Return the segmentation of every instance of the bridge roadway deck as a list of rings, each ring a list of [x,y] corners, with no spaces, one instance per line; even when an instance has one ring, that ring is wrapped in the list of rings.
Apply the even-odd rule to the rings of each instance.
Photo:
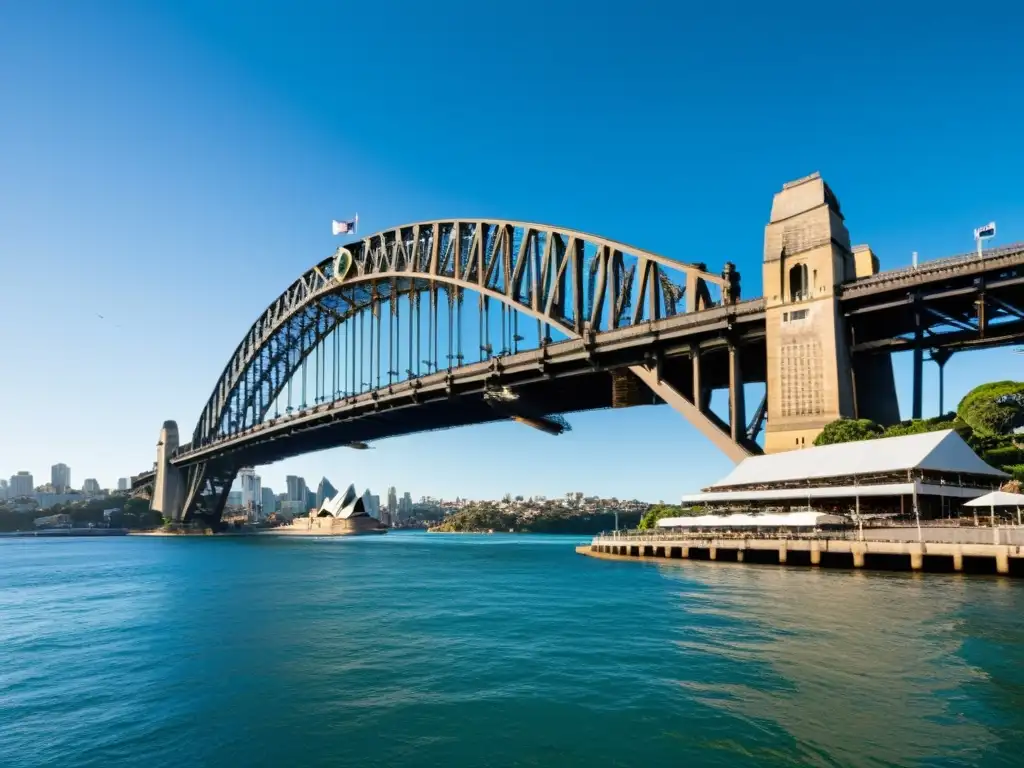
[[[905,529],[897,529],[893,539],[886,539],[884,530],[871,531],[872,538],[859,539],[856,535],[834,537],[809,535],[789,537],[731,536],[664,534],[647,537],[603,535],[595,537],[589,545],[578,547],[576,552],[589,556],[613,559],[682,560],[693,559],[759,563],[906,570],[964,571],[1024,575],[1024,546],[1018,543],[983,543],[976,541],[905,541]],[[989,529],[984,532],[998,542],[1019,541],[1022,531],[1018,529]]]
[[[654,351],[667,361],[666,370],[671,371],[673,359],[688,358],[694,345],[699,346],[708,386],[728,386],[727,355],[705,354],[728,350],[728,341],[723,331],[730,329],[742,349],[746,381],[764,381],[764,300],[757,299],[594,335],[592,340],[571,339],[528,351],[415,378],[265,421],[244,431],[197,448],[186,446],[171,459],[177,467],[244,451],[237,461],[260,464],[351,442],[365,442],[404,434],[508,419],[508,415],[489,406],[480,395],[492,384],[511,386],[540,416],[612,407],[609,371],[646,361]],[[301,435],[301,445],[291,446],[293,436]]]
[[[239,434],[232,435],[194,450],[185,445],[172,460],[179,467],[249,446],[264,448],[252,451],[251,461],[272,461],[294,454],[296,450],[268,450],[265,443],[310,429],[319,430],[338,421],[350,425],[357,417],[371,415],[363,429],[346,428],[341,436],[337,429],[304,450],[332,447],[344,440],[357,441],[496,420],[504,417],[479,403],[461,403],[462,408],[440,407],[441,399],[482,390],[486,381],[534,388],[556,376],[575,376],[573,392],[548,392],[545,414],[564,413],[610,406],[608,394],[586,393],[585,376],[640,361],[653,349],[666,358],[687,356],[695,343],[703,350],[725,349],[727,330],[744,345],[743,370],[746,381],[765,381],[764,349],[764,298],[756,298],[734,304],[597,334],[593,339],[558,342],[539,349],[430,375],[267,421]],[[982,292],[1001,307],[1017,311],[1024,301],[1024,243],[986,250],[981,260],[974,253],[926,262],[916,266],[888,271],[844,285],[839,299],[852,328],[854,353],[890,352],[914,346],[912,331],[920,321],[915,302],[932,309],[938,317],[952,317],[959,327],[924,339],[927,346],[961,349],[1003,345],[1024,340],[1024,314],[988,328],[971,327],[970,319]],[[399,426],[382,424],[384,410],[432,402],[437,412],[417,425],[418,418],[408,417]],[[715,366],[713,354],[704,380],[710,387],[723,386],[724,366]],[[151,481],[152,471],[133,479],[133,487]],[[375,419],[378,429],[369,428]]]

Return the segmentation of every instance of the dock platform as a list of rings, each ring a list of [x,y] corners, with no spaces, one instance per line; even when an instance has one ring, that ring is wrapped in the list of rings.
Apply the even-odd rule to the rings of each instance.
[[[765,564],[888,570],[984,573],[1024,576],[1024,546],[1016,544],[944,541],[912,541],[882,538],[875,532],[871,539],[832,536],[770,537],[745,535],[727,536],[701,536],[669,534],[613,536],[605,535],[595,537],[589,545],[577,547],[577,553],[602,559],[701,560]],[[1002,538],[996,530],[988,534],[997,541]]]

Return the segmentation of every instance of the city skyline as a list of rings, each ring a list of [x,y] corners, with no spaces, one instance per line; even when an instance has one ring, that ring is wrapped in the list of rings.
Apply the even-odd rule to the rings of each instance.
[[[420,8],[396,15],[373,5],[296,14],[282,37],[278,17],[229,3],[123,4],[100,13],[76,4],[50,14],[41,2],[0,9],[0,68],[19,74],[6,92],[0,142],[9,158],[1,182],[0,253],[6,254],[0,327],[16,328],[5,353],[33,372],[0,381],[0,399],[9,404],[0,467],[47,478],[56,453],[79,478],[103,478],[102,486],[151,467],[160,424],[174,418],[186,441],[225,362],[255,318],[295,278],[338,246],[328,223],[358,209],[360,233],[437,217],[485,215],[548,222],[600,234],[716,270],[735,261],[746,297],[760,294],[763,235],[772,196],[782,183],[819,169],[838,195],[854,242],[870,244],[886,269],[971,250],[973,228],[995,219],[998,244],[1024,239],[1024,207],[1018,181],[1024,166],[1015,133],[1024,105],[1005,97],[1016,92],[1013,25],[993,25],[984,39],[965,38],[955,17],[933,8],[928,40],[904,35],[920,21],[912,9],[888,8],[886,25],[851,16],[841,30],[823,31],[798,14],[785,19],[767,7],[749,9],[742,25],[720,11],[637,8],[626,16],[582,18],[570,4],[550,3],[547,29],[571,28],[598,47],[617,49],[623,39],[649,40],[640,50],[586,62],[545,32],[522,45],[469,43],[475,66],[466,68],[463,52],[433,49],[416,66],[380,54],[371,36],[354,35],[346,57],[331,56],[322,29],[386,27],[417,49],[440,34],[475,39],[480,24],[501,24],[499,10],[469,5],[444,23]],[[663,406],[566,415],[573,431],[555,438],[509,422],[380,441],[369,451],[337,449],[256,468],[266,485],[281,489],[288,475],[320,478],[341,464],[370,487],[385,488],[398,480],[437,497],[556,494],[564,487],[586,486],[603,495],[667,500],[708,485],[732,465],[676,413]],[[459,92],[518,93],[528,108],[557,104],[552,120],[510,120],[504,99],[421,103],[402,120],[353,121],[351,104],[376,104],[383,93],[411,99],[429,82],[443,82]],[[1024,358],[1000,350],[955,355],[946,367],[946,404],[988,379],[1018,377]],[[70,349],[115,348],[133,351],[69,386],[66,360],[43,352],[59,336]],[[980,82],[999,99],[1003,118],[982,124],[971,109]],[[898,354],[895,364],[902,415],[909,417],[909,358]],[[47,313],[38,312],[39,263],[63,277],[49,288]],[[937,370],[927,364],[924,411],[935,415]],[[926,71],[933,76],[913,86],[889,73]],[[862,42],[841,59],[831,53],[852,38]],[[348,83],[345,100],[336,98],[337,82]],[[708,57],[735,63],[707,69]],[[43,56],[34,40],[50,41]]]
[[[97,478],[85,478],[77,488],[71,481],[71,468],[63,463],[59,463],[51,466],[47,473],[38,473],[30,469],[20,468],[9,473],[4,469],[0,469],[0,481],[6,488],[11,486],[11,480],[15,477],[30,478],[24,482],[31,482],[32,492],[37,488],[50,488],[52,493],[60,494],[80,492],[85,493],[93,493],[98,491],[85,490],[89,488],[97,488],[102,491],[121,491],[128,490],[130,486],[130,478],[122,476],[117,478],[113,483],[100,482]],[[40,478],[47,477],[51,478],[46,482],[39,482]]]

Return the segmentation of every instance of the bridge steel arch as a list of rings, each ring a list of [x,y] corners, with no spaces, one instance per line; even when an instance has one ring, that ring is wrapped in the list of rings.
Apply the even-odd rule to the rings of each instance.
[[[542,345],[553,328],[568,338],[590,339],[601,331],[641,325],[684,313],[737,302],[740,293],[739,274],[729,262],[720,276],[708,272],[704,264],[688,264],[595,235],[534,223],[503,220],[437,220],[395,227],[346,244],[301,275],[258,317],[235,350],[217,382],[182,453],[232,436],[261,421],[303,362],[332,331],[361,312],[404,297],[436,313],[439,291],[447,292],[449,301],[460,301],[466,292],[478,295],[482,306],[493,300],[543,325]],[[630,366],[631,371],[736,461],[757,448],[662,381],[656,366]],[[183,517],[218,518],[238,468],[222,460],[189,465]]]

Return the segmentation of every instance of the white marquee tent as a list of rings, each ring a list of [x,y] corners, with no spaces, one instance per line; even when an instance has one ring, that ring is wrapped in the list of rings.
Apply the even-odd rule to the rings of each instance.
[[[996,507],[1005,508],[1016,508],[1018,525],[1021,525],[1021,507],[1024,507],[1024,494],[1019,494],[1000,491],[995,491],[979,497],[971,501],[966,502],[963,506],[972,507],[989,508],[991,517],[994,523],[994,513]]]

